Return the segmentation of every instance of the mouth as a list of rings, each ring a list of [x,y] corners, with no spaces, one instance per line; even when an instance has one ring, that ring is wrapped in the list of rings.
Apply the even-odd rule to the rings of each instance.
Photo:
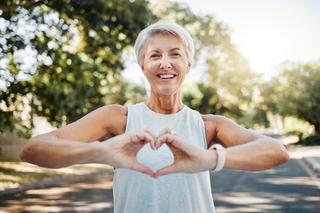
[[[172,79],[176,77],[176,75],[174,74],[157,74],[157,77],[161,79]]]

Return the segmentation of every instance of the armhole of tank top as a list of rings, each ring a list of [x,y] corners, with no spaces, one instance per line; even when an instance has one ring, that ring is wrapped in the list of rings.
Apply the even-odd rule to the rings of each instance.
[[[133,106],[130,105],[125,106],[127,107],[127,116],[126,123],[125,132],[123,133],[127,133],[128,126],[129,122],[129,116],[131,113],[130,114],[131,110],[131,107]],[[116,175],[117,169],[118,168],[113,167],[113,174]]]
[[[132,105],[127,105],[127,116],[126,123],[125,132],[123,133],[127,133],[128,129],[129,123],[130,118],[132,109]]]
[[[208,142],[207,144],[206,136],[205,125],[200,113],[198,111],[197,114],[200,125],[200,127],[202,134],[203,140],[201,140],[205,143],[203,145],[204,149],[208,149]]]

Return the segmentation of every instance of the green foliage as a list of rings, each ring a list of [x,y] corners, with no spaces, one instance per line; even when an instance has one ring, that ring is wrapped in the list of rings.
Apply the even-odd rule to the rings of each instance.
[[[28,107],[27,101],[31,97],[27,95],[31,87],[30,82],[24,81],[17,81],[10,84],[6,91],[0,93],[0,98],[6,107],[4,110],[0,110],[0,115],[1,119],[0,121],[0,125],[2,132],[9,131],[15,131],[19,135],[26,137],[30,137],[31,133],[28,129],[33,127],[30,117],[29,119],[23,119],[22,115],[24,110]]]
[[[124,89],[129,86],[122,81],[120,73],[123,67],[121,59],[123,50],[128,46],[132,45],[138,33],[153,17],[144,0],[131,1],[125,0],[112,0],[106,1],[102,0],[88,1],[66,0],[58,0],[54,1],[2,1],[0,8],[2,13],[1,18],[5,26],[0,32],[3,39],[0,43],[0,57],[3,61],[7,61],[4,66],[0,67],[1,80],[5,87],[1,89],[0,112],[1,116],[0,131],[16,131],[20,128],[19,134],[29,134],[33,126],[32,119],[33,115],[45,116],[51,124],[58,127],[63,123],[69,123],[81,117],[90,111],[102,105],[110,103],[124,103],[124,96],[118,97],[119,93],[125,94]],[[33,66],[27,67],[21,53],[25,55],[29,53],[35,61],[26,63]],[[23,112],[18,107],[22,105],[32,105],[29,111]],[[22,118],[25,113],[30,114],[26,120]],[[23,120],[30,121],[22,126]]]
[[[251,116],[247,116],[247,111],[249,105],[252,100],[252,95],[258,76],[251,70],[247,61],[236,49],[230,40],[229,30],[227,26],[222,23],[217,21],[213,15],[198,15],[193,13],[187,4],[179,3],[166,0],[161,0],[154,8],[154,13],[159,17],[163,19],[172,20],[182,25],[187,29],[194,39],[196,51],[196,58],[201,63],[205,63],[208,68],[205,81],[200,83],[186,93],[184,97],[184,102],[193,108],[203,113],[208,113],[223,114],[239,121],[248,121],[240,118],[246,115],[248,120]],[[263,120],[262,124],[266,124]]]
[[[195,41],[197,63],[193,66],[205,64],[208,68],[204,77],[204,81],[195,85],[186,92],[183,99],[186,104],[202,113],[222,114],[237,120],[250,127],[258,123],[267,126],[266,111],[271,109],[285,115],[289,109],[278,105],[279,97],[285,98],[277,94],[284,89],[268,84],[264,86],[264,92],[269,95],[272,101],[266,101],[257,108],[252,102],[258,76],[252,72],[247,61],[237,50],[231,41],[228,27],[210,15],[198,15],[193,13],[188,5],[169,1],[160,1],[152,7],[152,14],[149,8],[148,2],[144,0],[131,1],[127,0],[99,0],[89,1],[67,0],[45,1],[15,1],[2,1],[0,5],[1,14],[0,21],[3,25],[0,29],[0,67],[1,83],[5,85],[0,90],[0,131],[15,131],[24,136],[30,136],[33,125],[32,119],[34,115],[44,116],[53,125],[57,127],[65,123],[73,122],[99,106],[111,103],[117,103],[121,104],[138,102],[145,99],[145,90],[138,85],[132,85],[122,80],[120,72],[123,68],[121,57],[125,49],[133,44],[138,32],[148,24],[160,18],[176,21],[185,27],[191,34]]]
[[[269,110],[276,114],[279,114],[285,116],[293,116],[308,122],[309,123],[314,126],[316,132],[320,133],[320,94],[320,63],[298,64],[288,63],[283,65],[281,73],[277,76],[273,78],[270,82],[266,83],[261,87],[262,93],[261,93],[264,98],[263,105]]]
[[[306,137],[302,139],[297,143],[300,145],[304,145],[309,146],[320,145],[320,134],[314,134],[316,135],[311,135]]]
[[[196,87],[191,90],[191,91],[186,92],[183,98],[184,103],[193,108],[198,110],[199,111],[204,114],[223,114],[227,116],[235,117],[239,117],[243,114],[242,113],[238,106],[234,105],[230,102],[223,100],[223,97],[222,97],[218,95],[216,90],[208,85],[204,83],[199,83],[194,86]]]
[[[196,60],[201,56],[201,52],[206,52],[211,51],[210,54],[215,52],[220,53],[230,46],[234,46],[230,42],[229,32],[227,26],[216,20],[213,16],[209,15],[200,15],[193,13],[190,7],[185,3],[180,3],[167,0],[159,0],[156,5],[153,6],[153,11],[156,16],[161,19],[170,20],[175,22],[183,26],[191,35],[194,40],[195,47],[196,51]]]
[[[253,107],[246,111],[246,113],[242,116],[240,117],[239,122],[243,124],[244,124],[244,126],[248,128],[261,127],[261,126],[266,127],[270,127],[270,122],[267,115],[267,111],[264,110],[255,105],[257,103],[255,103]]]

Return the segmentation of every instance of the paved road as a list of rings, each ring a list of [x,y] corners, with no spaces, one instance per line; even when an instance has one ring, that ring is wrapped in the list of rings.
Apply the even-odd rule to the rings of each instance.
[[[312,179],[308,175],[297,160],[291,160],[286,164],[268,171],[256,173],[250,172],[241,172],[225,170],[212,176],[213,191],[216,208],[217,213],[238,212],[264,212],[305,213],[320,212],[320,190]],[[112,205],[112,174],[107,174],[98,176],[89,181],[74,183],[63,183],[59,186],[46,189],[37,189],[29,190],[23,193],[12,196],[1,197],[0,204],[1,208],[0,212],[105,212],[109,213],[113,212]]]
[[[253,212],[274,213],[278,212],[287,213],[320,213],[320,191],[314,179],[311,178],[306,172],[301,165],[301,161],[297,160],[291,160],[286,164],[278,167],[274,169],[263,172],[238,172],[226,170],[220,173],[214,174],[212,179],[213,191],[216,209],[218,213],[241,212]]]

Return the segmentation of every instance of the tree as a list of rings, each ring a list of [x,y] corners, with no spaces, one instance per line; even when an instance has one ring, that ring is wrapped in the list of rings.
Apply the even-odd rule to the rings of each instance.
[[[147,2],[143,0],[130,1],[124,0],[112,0],[106,1],[102,0],[88,1],[67,0],[47,1],[2,1],[0,6],[1,14],[0,22],[4,25],[1,29],[0,54],[1,61],[0,71],[2,83],[0,108],[1,120],[0,131],[15,130],[19,133],[28,136],[33,125],[32,118],[34,114],[46,117],[51,124],[58,127],[63,123],[68,123],[74,121],[98,106],[124,100],[118,97],[118,93],[128,86],[121,78],[120,72],[123,68],[121,57],[123,50],[134,42],[138,32],[151,20],[152,15],[147,6]],[[27,118],[23,118],[23,112],[28,105],[31,105]],[[31,59],[26,63],[24,58]]]
[[[187,4],[179,3],[166,0],[159,1],[154,7],[154,13],[159,17],[163,19],[172,20],[180,24],[186,28],[194,39],[196,51],[196,59],[203,63],[208,67],[202,82],[199,83],[185,94],[184,101],[192,107],[204,113],[224,114],[240,121],[242,116],[247,116],[246,114],[251,105],[253,91],[258,77],[250,68],[248,61],[243,57],[232,43],[230,37],[230,33],[228,27],[224,24],[216,20],[214,16],[210,15],[198,15],[193,13]]]
[[[320,134],[320,63],[308,63],[304,64],[292,63],[287,63],[282,66],[280,74],[264,85],[261,94],[264,99],[263,104],[267,109],[276,114],[284,116],[292,116],[303,120],[313,125],[316,133]]]

